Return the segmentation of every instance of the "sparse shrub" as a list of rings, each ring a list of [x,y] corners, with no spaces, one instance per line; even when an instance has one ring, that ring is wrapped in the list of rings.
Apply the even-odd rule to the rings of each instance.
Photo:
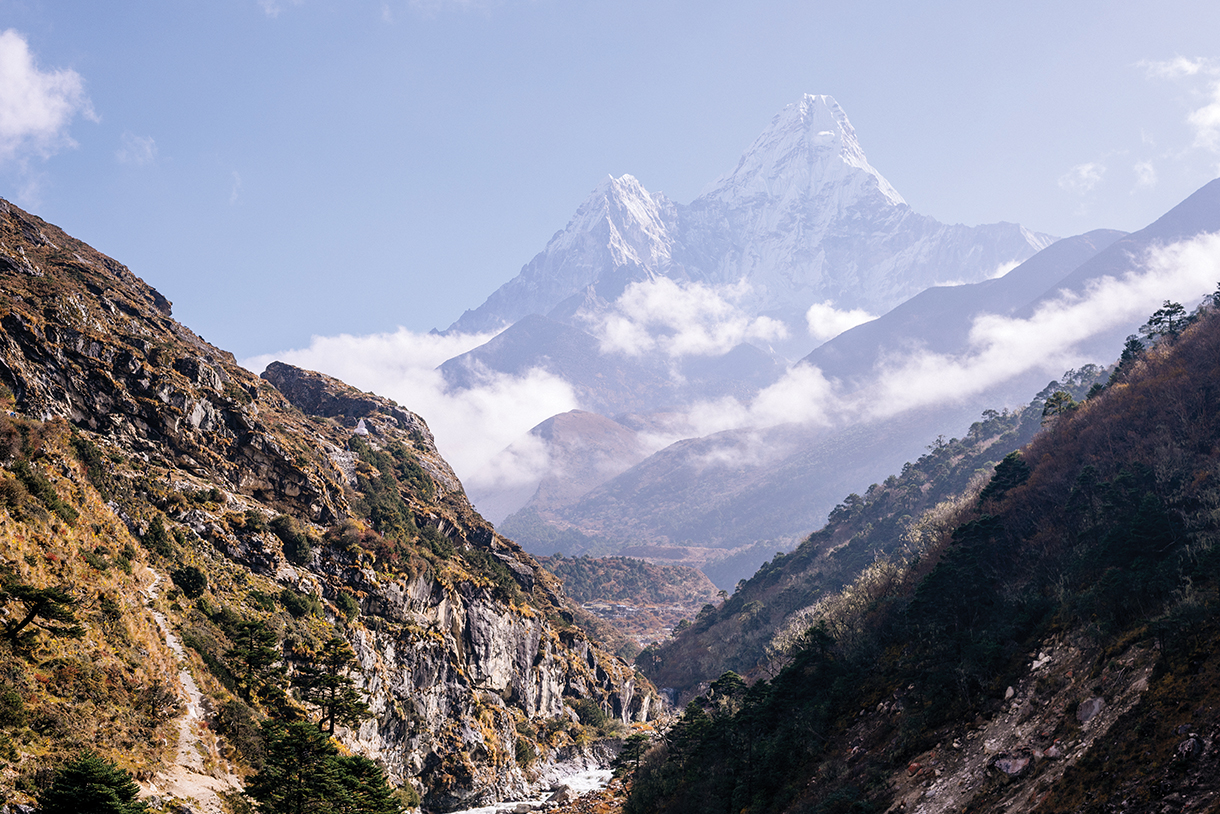
[[[26,713],[24,701],[21,695],[11,688],[6,687],[0,690],[0,728],[13,728],[23,726],[26,720]]]
[[[229,744],[252,768],[261,769],[263,765],[265,750],[261,727],[251,707],[241,700],[233,699],[222,704],[215,718],[216,730],[227,740]]]
[[[162,516],[158,513],[153,516],[141,540],[142,544],[150,551],[163,557],[170,557],[174,554],[170,536],[166,531]]]
[[[281,591],[279,598],[282,605],[294,618],[300,618],[308,614],[320,616],[322,609],[321,604],[317,597],[311,595],[307,596],[286,588]]]
[[[0,503],[17,519],[24,519],[21,509],[22,505],[29,494],[27,490],[21,482],[15,478],[4,477],[0,482]]]
[[[294,564],[303,564],[307,562],[313,546],[313,541],[310,536],[295,519],[287,515],[279,515],[270,522],[270,529],[282,541],[284,557]]]
[[[200,598],[209,584],[205,573],[195,566],[187,566],[171,572],[171,579],[182,591],[185,596],[191,599]]]
[[[354,596],[346,592],[341,592],[336,597],[335,604],[342,616],[349,622],[356,617],[360,610],[359,603]]]
[[[533,743],[529,740],[522,737],[518,737],[515,742],[515,760],[520,767],[525,768],[532,764],[537,758],[537,751]]]
[[[243,519],[243,527],[246,531],[253,532],[260,532],[265,531],[268,527],[267,521],[264,515],[259,511],[253,508],[249,508],[244,512]]]
[[[81,435],[75,435],[71,440],[71,445],[77,457],[85,468],[86,477],[104,499],[109,499],[112,492],[112,481],[105,458],[98,447],[89,439]]]
[[[568,702],[578,716],[583,725],[599,729],[604,728],[608,720],[608,716],[592,698],[582,698]]]
[[[255,605],[265,611],[271,611],[275,609],[276,603],[276,599],[274,595],[257,590],[250,590],[247,595],[248,600]]]
[[[92,567],[100,571],[106,571],[109,567],[109,563],[105,557],[95,552],[87,549],[81,549],[81,557]]]
[[[18,477],[29,492],[40,500],[46,508],[68,523],[74,522],[78,515],[77,511],[60,497],[54,486],[44,475],[25,460],[17,460],[11,466],[11,471]]]

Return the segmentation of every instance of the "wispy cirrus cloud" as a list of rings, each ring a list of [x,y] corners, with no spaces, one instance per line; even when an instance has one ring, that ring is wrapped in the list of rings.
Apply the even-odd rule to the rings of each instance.
[[[120,163],[138,166],[145,166],[155,164],[157,160],[157,146],[155,140],[150,136],[138,136],[127,130],[121,137],[121,145],[115,154],[116,158]]]
[[[302,4],[303,0],[257,0],[257,4],[263,11],[266,16],[273,19],[278,17],[284,11],[287,6],[298,6]]]
[[[1220,153],[1220,62],[1210,58],[1202,57],[1191,59],[1179,56],[1169,60],[1144,60],[1137,64],[1145,70],[1146,77],[1187,83],[1194,100],[1185,120],[1193,132],[1194,139],[1191,147],[1213,153]]]
[[[1101,181],[1106,171],[1106,167],[1099,162],[1087,162],[1075,166],[1058,178],[1058,186],[1067,192],[1078,195],[1083,195],[1092,191]]]
[[[43,70],[39,67],[24,36],[11,28],[0,33],[0,164],[25,161],[33,157],[45,159],[76,144],[68,132],[71,123],[78,114],[93,121],[99,120],[85,91],[85,81],[78,72],[67,68]]]

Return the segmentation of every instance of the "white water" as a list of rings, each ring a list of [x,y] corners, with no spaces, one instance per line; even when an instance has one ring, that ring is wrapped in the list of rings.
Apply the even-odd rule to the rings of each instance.
[[[604,769],[586,769],[573,774],[560,776],[554,779],[552,786],[566,785],[579,795],[605,788],[612,776],[612,772]],[[452,812],[452,814],[496,814],[501,811],[512,811],[515,806],[520,803],[529,803],[538,804],[546,800],[552,792],[546,791],[536,798],[529,800],[521,800],[503,801],[492,805]]]

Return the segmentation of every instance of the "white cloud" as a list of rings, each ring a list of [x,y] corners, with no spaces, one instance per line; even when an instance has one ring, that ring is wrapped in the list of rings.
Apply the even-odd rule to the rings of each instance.
[[[1208,103],[1188,114],[1187,120],[1194,130],[1195,136],[1194,146],[1214,152],[1220,152],[1220,81],[1211,83],[1210,96]]]
[[[493,334],[444,335],[420,334],[401,329],[394,333],[354,336],[315,337],[307,348],[254,357],[241,363],[250,370],[259,371],[275,360],[330,374],[356,387],[388,397],[422,416],[434,433],[440,451],[462,478],[480,471],[495,456],[547,417],[579,407],[571,386],[549,372],[534,368],[520,376],[488,372],[470,389],[450,391],[437,367],[443,362],[489,341]],[[484,479],[498,478],[508,483],[522,481],[537,474],[538,458],[523,452]]]
[[[276,18],[285,9],[285,4],[279,0],[258,0],[258,5],[269,18]],[[300,6],[303,0],[289,0],[288,5]]]
[[[1208,58],[1188,59],[1180,56],[1171,60],[1155,61],[1146,60],[1137,64],[1145,69],[1147,77],[1174,80],[1195,79],[1196,84],[1201,78],[1205,78],[1204,88],[1194,92],[1203,98],[1203,103],[1187,115],[1187,121],[1194,133],[1193,147],[1220,153],[1220,78],[1220,65]]]
[[[137,135],[127,130],[122,136],[121,141],[122,145],[115,155],[121,163],[139,166],[149,165],[155,163],[157,158],[157,147],[155,141],[151,136],[143,137]]]
[[[1151,161],[1143,161],[1135,164],[1133,170],[1136,176],[1136,189],[1149,189],[1156,185],[1158,178],[1155,168]]]
[[[502,4],[502,0],[409,0],[410,7],[418,13],[428,16],[432,16],[448,9],[454,9],[462,11],[469,11],[488,12],[493,8]]]
[[[1106,277],[1094,281],[1082,295],[1067,293],[1044,305],[1026,320],[986,314],[976,319],[971,330],[969,351],[955,356],[929,353],[898,361],[889,366],[856,404],[859,408],[869,404],[874,415],[891,415],[910,408],[947,402],[982,391],[1019,374],[1036,369],[1058,371],[1094,360],[1082,358],[1076,348],[1085,340],[1105,330],[1137,324],[1166,299],[1188,302],[1213,289],[1220,276],[1220,233],[1203,236],[1149,252],[1141,269],[1118,278]]]
[[[1220,235],[1216,233],[1150,251],[1137,271],[1096,281],[1082,294],[1064,293],[1025,319],[986,314],[974,320],[967,349],[955,355],[928,353],[888,360],[872,383],[852,392],[808,364],[796,364],[777,382],[747,401],[729,397],[693,404],[639,440],[655,450],[679,440],[737,429],[705,452],[702,463],[713,466],[761,462],[779,453],[776,434],[750,431],[791,424],[819,427],[840,427],[921,407],[957,401],[1030,371],[1044,370],[1048,377],[1097,359],[1083,358],[1078,346],[1099,332],[1140,323],[1167,298],[1188,303],[1214,288],[1220,277]],[[551,465],[545,445],[527,432],[548,417],[580,407],[570,385],[539,368],[518,376],[488,372],[471,388],[450,392],[436,366],[487,341],[493,334],[453,335],[417,334],[401,329],[395,333],[314,338],[308,348],[243,360],[244,366],[257,371],[274,359],[330,374],[360,388],[390,397],[424,417],[434,432],[440,450],[473,491],[500,495],[505,506],[518,507]]]
[[[1039,308],[1029,319],[983,314],[973,322],[967,350],[955,355],[924,353],[884,361],[874,381],[856,391],[845,391],[838,382],[827,380],[819,369],[801,363],[795,366],[780,380],[747,403],[729,397],[693,405],[674,432],[694,436],[735,429],[762,428],[788,423],[843,427],[867,418],[891,416],[913,408],[953,402],[984,391],[1018,375],[1041,368],[1049,376],[1097,359],[1085,358],[1077,349],[1081,343],[1101,332],[1139,323],[1166,299],[1188,302],[1213,289],[1220,278],[1220,232],[1150,251],[1140,268],[1119,278],[1107,277],[1094,281],[1083,294],[1066,293]]]
[[[809,334],[816,339],[826,341],[853,327],[875,319],[877,316],[860,309],[842,310],[835,309],[832,301],[827,300],[810,306],[806,313],[806,320]]]
[[[1106,170],[1105,166],[1096,162],[1087,162],[1074,167],[1058,179],[1058,184],[1061,189],[1074,194],[1082,195],[1091,191],[1101,180]]]
[[[235,205],[239,199],[242,186],[242,177],[235,169],[231,174],[231,180],[229,198],[229,205]]]
[[[632,356],[659,352],[671,358],[701,355],[719,355],[750,339],[769,341],[786,338],[788,332],[786,326],[777,320],[763,316],[750,318],[731,301],[741,297],[746,291],[745,285],[715,288],[698,283],[678,283],[662,277],[651,280],[631,283],[595,329],[603,353],[621,353]]]
[[[10,28],[0,33],[0,163],[23,159],[31,155],[47,158],[64,148],[76,146],[68,134],[68,128],[73,118],[79,114],[94,121],[98,120],[84,89],[84,80],[77,72],[67,69],[44,71],[39,69],[23,36]]]
[[[1173,59],[1160,61],[1150,60],[1144,60],[1136,64],[1145,69],[1147,76],[1151,78],[1177,79],[1202,73],[1209,73],[1214,71],[1214,63],[1205,57],[1192,60],[1179,56]]]

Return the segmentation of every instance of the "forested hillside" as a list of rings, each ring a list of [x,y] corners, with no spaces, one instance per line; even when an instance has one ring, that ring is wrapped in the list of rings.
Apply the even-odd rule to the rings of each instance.
[[[881,483],[871,485],[864,495],[850,494],[831,513],[826,524],[790,553],[778,553],[749,579],[741,581],[732,596],[718,606],[706,608],[670,640],[644,651],[636,661],[659,686],[673,688],[683,700],[704,691],[709,683],[727,669],[746,675],[765,674],[778,655],[773,643],[779,631],[800,623],[801,613],[828,594],[839,590],[871,565],[876,576],[912,556],[943,523],[956,504],[958,495],[980,478],[984,478],[1003,457],[1030,440],[1044,423],[1043,409],[1047,399],[1059,391],[1079,400],[1106,374],[1091,364],[1051,382],[1020,411],[988,411],[959,438],[940,439],[921,457]]]
[[[735,673],[724,674],[690,704],[666,738],[641,757],[628,812],[886,811],[893,806],[931,811],[1177,811],[1213,806],[1219,781],[1220,689],[1218,670],[1220,587],[1220,316],[1209,305],[1189,327],[1182,307],[1168,303],[1144,327],[1153,349],[1131,341],[1111,379],[1083,401],[1051,393],[1043,433],[1000,462],[993,474],[923,518],[917,547],[870,567],[861,579],[806,611],[782,647],[786,664],[773,679],[748,684]]]

